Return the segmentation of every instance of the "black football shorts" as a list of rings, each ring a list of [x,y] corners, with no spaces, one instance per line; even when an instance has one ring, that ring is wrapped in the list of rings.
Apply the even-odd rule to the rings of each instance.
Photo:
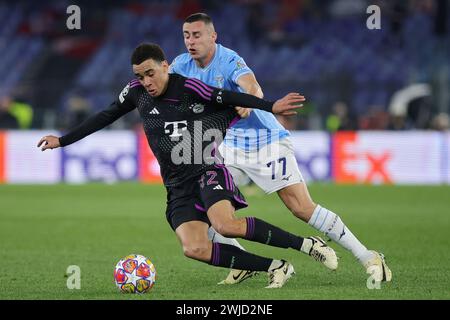
[[[248,206],[243,195],[233,181],[231,174],[224,165],[214,165],[207,169],[200,175],[196,176],[181,184],[176,186],[167,187],[167,202],[166,217],[172,229],[174,230],[183,223],[191,221],[202,221],[210,225],[210,222],[207,216],[208,209],[217,202],[223,200],[229,200],[237,211]]]

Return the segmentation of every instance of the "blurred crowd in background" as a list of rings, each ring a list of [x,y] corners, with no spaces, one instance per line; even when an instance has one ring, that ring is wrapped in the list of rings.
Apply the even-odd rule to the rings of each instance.
[[[169,61],[185,51],[182,33],[182,21],[193,12],[206,12],[212,17],[218,36],[218,42],[238,52],[254,72],[268,99],[275,99],[291,91],[302,92],[308,100],[299,116],[279,119],[288,130],[400,130],[421,129],[448,130],[450,126],[450,5],[447,0],[262,0],[106,1],[56,1],[0,1],[0,128],[7,129],[53,128],[65,131],[92,114],[108,106],[133,77],[129,57],[134,47],[143,41],[158,43],[165,51]],[[67,7],[75,3],[81,8],[81,29],[70,30],[66,27]],[[373,3],[381,8],[381,29],[369,30],[365,23],[371,14],[365,11]],[[138,113],[131,113],[111,126],[116,129],[138,128],[139,123]]]

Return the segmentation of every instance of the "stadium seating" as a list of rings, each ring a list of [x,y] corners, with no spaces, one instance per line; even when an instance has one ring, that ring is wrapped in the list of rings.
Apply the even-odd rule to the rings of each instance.
[[[229,5],[220,5],[220,10],[210,10],[219,36],[217,41],[240,53],[256,74],[268,98],[275,98],[289,90],[303,90],[315,104],[318,112],[326,116],[335,100],[344,99],[354,113],[361,114],[371,105],[380,105],[386,110],[392,93],[414,81],[431,81],[436,67],[449,66],[448,51],[448,39],[439,39],[434,33],[432,16],[415,11],[407,16],[399,33],[392,33],[388,19],[383,20],[382,30],[368,30],[360,16],[342,16],[327,18],[316,18],[305,15],[284,25],[282,34],[286,42],[274,43],[267,38],[263,41],[254,41],[246,31],[246,23],[250,7],[238,2]],[[67,101],[74,92],[83,91],[96,108],[102,108],[109,103],[116,93],[132,76],[129,63],[129,54],[135,45],[143,41],[152,41],[160,44],[166,52],[168,60],[185,51],[181,31],[182,21],[176,18],[176,1],[164,2],[157,1],[153,7],[142,4],[143,12],[116,3],[107,10],[107,27],[100,46],[83,64],[74,77],[73,85],[61,92],[61,98],[57,106],[45,106],[58,108],[63,111]],[[28,67],[50,41],[40,36],[18,35],[18,26],[30,17],[30,9],[23,3],[19,5],[0,5],[0,18],[4,22],[0,26],[0,72],[3,76],[0,80],[0,93],[8,93],[19,84]],[[269,10],[275,4],[267,2],[265,10]],[[33,5],[32,12],[40,9]],[[348,94],[342,95],[342,89]]]

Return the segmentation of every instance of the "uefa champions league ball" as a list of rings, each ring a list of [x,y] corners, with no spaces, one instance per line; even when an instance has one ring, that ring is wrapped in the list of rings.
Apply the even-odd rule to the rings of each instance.
[[[114,271],[114,279],[117,286],[121,292],[128,293],[136,293],[140,294],[148,292],[153,286],[156,280],[156,269],[152,262],[144,256],[137,254],[131,254],[120,260],[117,264]]]

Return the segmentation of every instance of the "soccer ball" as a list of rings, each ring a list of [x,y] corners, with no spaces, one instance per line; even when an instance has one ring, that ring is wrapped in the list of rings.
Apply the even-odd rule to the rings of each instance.
[[[152,288],[156,280],[156,269],[150,260],[144,256],[137,254],[131,254],[120,260],[117,264],[114,271],[114,279],[117,286],[123,293],[146,293]]]

